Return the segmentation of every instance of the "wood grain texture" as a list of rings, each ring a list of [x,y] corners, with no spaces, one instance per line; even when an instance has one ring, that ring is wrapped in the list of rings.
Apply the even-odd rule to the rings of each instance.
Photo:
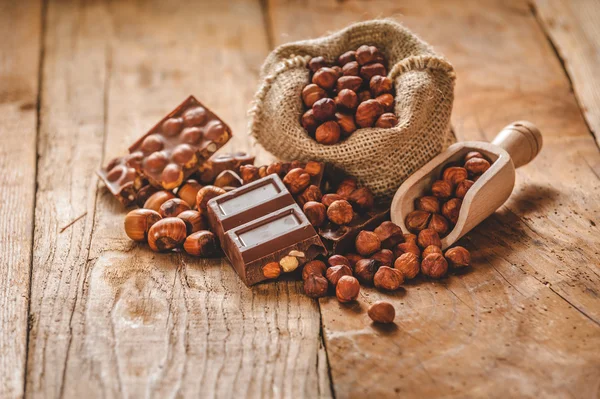
[[[437,282],[420,279],[405,285],[405,289],[389,295],[363,288],[358,304],[342,306],[333,298],[320,300],[324,332],[336,397],[386,396],[423,397],[597,397],[599,393],[600,361],[596,349],[600,344],[600,254],[599,214],[600,188],[600,156],[571,91],[569,82],[526,1],[481,1],[474,3],[455,1],[394,2],[324,1],[303,3],[272,0],[268,17],[276,44],[320,35],[358,20],[384,16],[397,18],[446,55],[456,68],[457,80],[453,124],[460,140],[491,140],[506,123],[525,118],[537,124],[544,137],[544,149],[532,163],[518,170],[516,189],[507,203],[460,242],[473,253],[472,271]],[[397,325],[385,328],[370,325],[366,310],[370,302],[386,298],[396,306]]]
[[[600,145],[600,80],[597,75],[600,70],[600,4],[595,0],[534,0],[533,5],[537,11],[538,19],[562,60],[563,64],[572,82],[573,88],[583,114],[599,145]]]
[[[98,188],[92,170],[125,151],[131,142],[192,93],[230,124],[235,136],[225,150],[251,149],[245,131],[245,113],[257,83],[258,68],[268,51],[260,3],[242,0],[227,2],[86,2],[66,1],[49,4],[42,106],[41,152],[37,220],[32,309],[33,327],[31,334],[27,390],[32,397],[304,397],[331,396],[320,330],[318,304],[301,294],[301,283],[283,281],[246,289],[225,259],[201,260],[181,254],[153,254],[146,245],[137,245],[128,239],[121,228],[126,210],[102,187]],[[56,227],[86,210],[87,216],[59,235]]]
[[[33,0],[18,2],[0,2],[0,104],[0,171],[0,254],[0,341],[0,397],[5,398],[19,397],[23,395],[25,374],[28,320],[28,306],[31,260],[35,190],[38,77],[40,51],[41,23],[41,2]]]

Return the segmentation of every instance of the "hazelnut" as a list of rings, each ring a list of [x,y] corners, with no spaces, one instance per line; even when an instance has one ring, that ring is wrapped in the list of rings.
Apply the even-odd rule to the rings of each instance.
[[[328,289],[328,282],[326,278],[321,275],[311,274],[304,281],[304,294],[312,298],[318,298],[326,296]]]
[[[345,108],[347,110],[352,110],[356,108],[358,104],[358,98],[357,94],[353,91],[348,89],[342,89],[338,94],[335,99],[335,103],[337,107]]]
[[[267,176],[267,171],[266,173],[267,167],[268,166],[264,165],[259,167],[258,172],[259,177],[262,178]],[[216,186],[216,183],[215,184]]]
[[[374,322],[379,323],[388,324],[393,322],[395,318],[395,311],[394,307],[390,303],[382,301],[377,301],[369,307],[368,311],[368,315]]]
[[[286,256],[285,256],[281,259],[280,259],[279,263],[283,271],[283,272],[288,273],[293,271],[296,270],[299,265],[299,261],[298,261],[297,257],[290,255]]]
[[[369,188],[365,187],[361,187],[353,191],[348,197],[348,201],[359,211],[365,212],[373,208],[374,204],[374,196]]]
[[[360,285],[358,281],[355,277],[351,276],[344,276],[340,278],[338,283],[336,287],[336,296],[339,302],[344,303],[350,302],[356,300],[359,294],[360,290]]]
[[[212,232],[205,230],[201,230],[190,235],[185,239],[184,248],[187,253],[194,256],[204,257],[204,258],[216,256],[219,252],[217,242],[215,236]]]
[[[346,114],[338,112],[335,115],[336,120],[340,128],[340,133],[345,137],[351,135],[357,128],[354,119],[354,115]]]
[[[356,59],[356,51],[347,51],[338,57],[338,64],[342,66],[342,67],[349,62],[355,61]]]
[[[436,246],[441,247],[441,241],[439,235],[436,230],[430,229],[425,229],[420,231],[418,235],[418,244],[421,248],[425,248],[431,245],[435,245]]]
[[[370,63],[379,62],[384,62],[384,58],[382,53],[375,46],[361,45],[356,51],[355,55],[357,62],[361,65],[365,65]]]
[[[375,274],[381,265],[381,263],[374,259],[361,259],[356,262],[354,269],[354,273],[357,278],[364,284],[372,284]]]
[[[382,64],[378,63],[374,63],[362,66],[360,69],[360,76],[368,82],[374,77],[378,75],[383,76],[387,75],[386,68]]]
[[[165,202],[171,199],[175,198],[175,195],[169,191],[162,190],[152,194],[144,204],[144,208],[153,210],[159,212],[161,205]]]
[[[310,181],[311,177],[304,169],[300,168],[294,168],[289,171],[284,178],[283,182],[290,192],[295,195],[302,192],[310,185]]]
[[[162,219],[159,213],[150,209],[135,209],[128,213],[125,218],[124,224],[125,232],[129,238],[135,241],[146,241],[149,229],[157,222]]]
[[[335,194],[326,194],[322,196],[321,202],[327,207],[331,206],[332,203],[339,200],[344,200],[344,199],[341,195]]]
[[[442,215],[446,217],[448,220],[454,224],[456,224],[458,220],[462,203],[462,199],[454,198],[443,204],[442,209]]]
[[[310,185],[296,198],[300,206],[304,206],[306,203],[311,201],[320,202],[322,198],[322,194],[320,189],[314,185]]]
[[[330,90],[334,88],[338,79],[338,75],[337,71],[331,68],[326,67],[322,67],[314,73],[312,79],[312,83],[317,85],[326,90]]]
[[[467,179],[468,176],[466,168],[461,167],[452,166],[445,169],[443,173],[442,180],[449,182],[453,187],[462,181]]]
[[[328,121],[319,126],[316,131],[315,136],[316,141],[321,144],[326,145],[332,145],[338,143],[340,139],[341,131],[340,126],[337,122],[333,121]]]
[[[340,182],[337,188],[336,193],[341,196],[345,198],[347,198],[353,191],[357,189],[357,182],[355,178],[349,177],[350,178],[346,178]]]
[[[394,97],[390,94],[382,94],[375,98],[376,101],[380,103],[383,107],[385,112],[390,112],[393,110],[394,102]],[[360,100],[360,95],[359,98]]]
[[[425,196],[419,198],[415,201],[415,205],[416,209],[427,212],[432,213],[440,213],[440,204],[438,198],[434,196]]]
[[[303,211],[307,218],[310,223],[315,227],[319,227],[325,222],[326,218],[326,208],[321,202],[310,201],[305,203],[303,207]]]
[[[191,209],[187,203],[183,200],[179,198],[173,198],[166,201],[161,205],[159,209],[159,213],[163,218],[168,217],[175,217],[184,211]]]
[[[381,242],[383,248],[391,249],[396,245],[404,241],[404,236],[401,228],[392,222],[390,221],[384,221],[381,225],[374,229],[374,233],[377,235]]]
[[[450,266],[454,269],[464,268],[470,265],[471,261],[471,257],[469,251],[463,247],[457,246],[447,250],[445,254],[445,258]]]
[[[481,158],[485,159],[483,155],[480,152],[476,151],[472,151],[470,152],[469,152],[465,155],[464,160],[465,163],[472,158]]]
[[[328,262],[329,266],[333,266],[344,265],[351,267],[350,261],[344,256],[337,254],[328,258]]]
[[[390,128],[394,127],[398,124],[398,120],[394,113],[384,113],[379,117],[375,123],[375,127],[382,128]]]
[[[401,243],[397,245],[394,248],[394,256],[399,258],[402,254],[407,253],[412,253],[419,257],[420,257],[421,253],[420,249],[416,243],[410,242],[404,242],[406,243]]]
[[[207,204],[210,199],[217,197],[225,193],[225,190],[222,188],[210,185],[205,186],[198,191],[196,201],[197,208],[201,213],[206,212]]]
[[[436,253],[437,254],[442,254],[442,251],[440,247],[435,245],[430,245],[423,250],[422,254],[423,258],[427,257],[428,255]]]
[[[404,281],[404,277],[401,271],[397,269],[386,266],[381,266],[376,272],[374,277],[373,282],[376,288],[391,291],[397,290]]]
[[[327,93],[322,88],[315,84],[306,85],[302,91],[302,98],[304,103],[308,108],[312,108],[314,103],[322,99],[327,97]]]
[[[195,210],[187,210],[177,215],[179,219],[183,220],[186,226],[187,236],[198,231],[207,229],[206,223],[201,213]]]
[[[450,225],[447,219],[442,216],[443,215],[437,214],[433,214],[427,227],[428,228],[436,231],[440,237],[445,237],[450,230]]]
[[[431,217],[431,213],[419,210],[416,210],[411,212],[406,216],[405,223],[406,226],[409,231],[416,233],[426,228],[428,224]]]
[[[448,264],[445,258],[440,254],[435,253],[431,254],[424,258],[421,264],[421,271],[423,274],[432,278],[439,278],[443,277],[446,273],[448,269]]]
[[[318,260],[314,260],[307,263],[303,266],[302,275],[303,280],[307,280],[308,276],[313,275],[324,276],[327,268],[324,262]]]
[[[371,94],[369,90],[362,90],[364,91],[357,92],[359,103],[359,104],[367,100],[372,99],[372,98]]]
[[[237,188],[243,185],[243,181],[239,175],[235,172],[231,170],[225,170],[219,174],[215,179],[213,185],[221,188],[228,187],[233,187]],[[263,175],[261,175],[261,169],[259,169],[259,176],[262,177],[266,176],[266,166],[263,171]]]
[[[338,78],[342,76],[343,75],[342,70],[343,69],[339,66],[336,65],[331,67],[336,73],[338,77]]]
[[[362,128],[373,127],[376,121],[383,112],[383,107],[380,103],[375,100],[367,100],[359,104],[356,113],[355,118],[357,125]]]
[[[385,94],[390,92],[392,88],[392,81],[388,77],[377,75],[372,77],[369,83],[370,90],[374,98],[380,95]]]
[[[306,129],[310,134],[313,134],[316,130],[319,125],[319,123],[315,117],[314,118],[314,113],[312,109],[307,110],[302,116],[301,120],[301,124],[305,130]]]
[[[355,253],[347,253],[345,257],[347,258],[350,263],[350,267],[353,268],[354,268],[356,264],[359,260],[363,259],[361,256]]]
[[[416,245],[417,243],[417,237],[415,234],[409,233],[405,233],[404,236],[404,241],[407,243],[412,243]]]
[[[196,204],[196,197],[197,193],[203,186],[196,181],[191,179],[185,182],[182,186],[178,188],[177,192],[177,196],[186,202],[191,208],[195,208]]]
[[[413,253],[407,252],[397,258],[394,263],[394,268],[400,271],[405,279],[411,279],[415,278],[418,274],[420,270],[420,264],[419,257]]]
[[[336,286],[341,277],[346,276],[352,276],[352,271],[349,266],[343,265],[338,265],[330,267],[326,271],[326,278],[332,285]]]
[[[281,162],[274,162],[267,167],[267,175],[274,174],[278,174],[276,175],[282,176],[285,174],[283,170],[283,166]]]
[[[309,161],[305,164],[304,168],[307,173],[312,176],[318,176],[322,171],[323,166],[320,162],[314,161]]]
[[[138,207],[143,208],[146,201],[147,201],[149,197],[158,191],[160,191],[155,187],[148,184],[142,187],[141,187],[137,193],[135,203]],[[194,194],[194,202],[195,200],[195,192]],[[179,192],[181,188],[177,191]]]
[[[362,86],[363,81],[361,77],[357,76],[342,76],[337,80],[336,89],[338,93],[345,89],[349,89],[355,92]]]
[[[472,158],[465,162],[465,168],[468,173],[472,175],[478,175],[482,174],[490,168],[490,163],[486,160],[482,158]]]
[[[390,266],[393,264],[394,260],[394,256],[392,251],[388,249],[382,249],[377,252],[371,255],[371,259],[378,261],[381,265],[385,265]]]
[[[466,195],[467,192],[471,187],[474,183],[474,181],[470,180],[466,179],[468,180],[464,180],[457,185],[455,192],[455,196],[458,198],[463,199]]]
[[[438,180],[433,183],[431,191],[434,196],[443,199],[450,198],[452,195],[452,190],[453,192],[452,186],[450,183],[444,180]]]
[[[248,184],[249,183],[259,179],[259,175],[257,166],[251,165],[242,165],[240,168],[240,175],[244,184]]]
[[[338,225],[345,225],[351,222],[354,216],[353,210],[351,205],[345,200],[337,200],[332,203],[327,209],[327,216],[330,221]]]
[[[374,232],[364,230],[359,232],[355,240],[355,246],[358,253],[363,256],[368,256],[380,250],[381,246],[381,243],[378,237]]]
[[[360,68],[359,64],[355,61],[351,61],[346,64],[342,67],[342,74],[345,76],[359,76],[359,72]]]
[[[170,217],[159,220],[151,226],[148,232],[148,243],[151,249],[156,252],[165,252],[178,247],[183,243],[186,238],[187,232],[185,223],[179,218]]]
[[[281,268],[278,262],[270,262],[263,266],[262,270],[263,274],[264,277],[268,279],[276,279],[280,276],[281,272]]]
[[[310,59],[308,63],[308,68],[314,73],[318,71],[320,69],[327,66],[328,65],[324,58],[322,56],[318,56]]]
[[[314,116],[318,121],[325,121],[329,120],[333,118],[336,111],[336,106],[335,101],[330,98],[322,98],[314,103],[312,108]]]

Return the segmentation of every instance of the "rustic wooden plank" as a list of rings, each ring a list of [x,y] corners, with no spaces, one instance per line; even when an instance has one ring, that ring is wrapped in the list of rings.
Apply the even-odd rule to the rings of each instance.
[[[581,109],[590,129],[596,137],[596,141],[600,144],[600,81],[597,76],[600,69],[600,27],[598,23],[600,19],[600,6],[596,0],[578,0],[574,1],[558,0],[535,0],[533,4],[544,30],[549,37],[562,60],[563,64],[572,82],[573,88]]]
[[[322,321],[336,397],[404,395],[410,397],[533,397],[537,396],[598,397],[600,364],[596,349],[600,344],[600,271],[598,209],[600,198],[600,155],[585,124],[561,66],[525,1],[481,1],[474,3],[454,1],[393,2],[325,1],[303,3],[271,0],[268,17],[276,44],[320,35],[357,20],[386,16],[395,17],[442,51],[456,67],[457,81],[453,124],[460,139],[491,140],[502,127],[512,121],[527,118],[537,123],[545,137],[544,149],[535,161],[518,171],[517,186],[510,201],[461,241],[472,251],[474,267],[470,272],[438,282],[419,281],[405,285],[405,289],[390,295],[363,288],[359,303],[343,307],[333,297],[321,300]],[[397,325],[387,328],[371,325],[365,311],[370,303],[381,298],[391,301],[397,309]]]
[[[35,194],[38,74],[41,49],[41,1],[4,2],[0,3],[0,76],[0,134],[2,141],[0,148],[0,232],[0,337],[0,398],[22,397],[24,391],[28,319],[28,306],[33,230],[33,214]]]
[[[44,189],[39,194],[39,226],[46,226],[36,236],[32,312],[35,316],[30,349],[28,391],[32,396],[107,397],[244,396],[258,397],[329,396],[328,370],[323,367],[319,313],[316,303],[302,295],[299,282],[282,282],[246,289],[225,260],[199,260],[181,254],[159,255],[128,240],[121,228],[125,211],[104,189],[98,190],[92,172],[100,163],[125,152],[129,144],[192,92],[231,125],[235,136],[227,149],[250,149],[245,131],[247,106],[255,91],[259,67],[268,50],[261,7],[258,1],[239,0],[225,3],[208,1],[85,3],[70,2],[50,3],[43,108],[47,112],[42,122],[43,148]],[[87,216],[60,235],[55,232],[53,218],[67,218],[87,210]],[[72,89],[86,83],[85,97],[77,97]],[[67,166],[55,165],[58,156],[65,158]],[[69,125],[82,114],[88,116],[83,122]],[[61,141],[70,134],[72,142]]]

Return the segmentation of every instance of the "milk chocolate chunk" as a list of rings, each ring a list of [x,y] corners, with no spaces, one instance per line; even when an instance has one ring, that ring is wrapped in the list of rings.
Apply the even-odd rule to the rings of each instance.
[[[182,103],[129,148],[131,157],[137,159],[132,165],[138,173],[147,178],[152,185],[166,189],[176,188],[202,165],[221,147],[231,138],[231,129],[221,119],[191,95]]]
[[[267,279],[262,270],[264,265],[273,262],[279,262],[284,272],[289,272],[318,255],[326,253],[325,247],[316,232],[277,175],[268,176],[212,199],[208,203],[208,218],[212,228],[219,238],[224,252],[245,284],[249,286]]]
[[[204,184],[212,184],[217,176],[223,172],[229,170],[239,174],[240,166],[249,164],[251,165],[254,163],[255,157],[244,152],[236,152],[234,153],[216,154],[200,166],[197,175],[197,180]]]
[[[148,182],[137,173],[135,168],[131,165],[132,161],[131,156],[113,158],[107,166],[101,169],[96,172],[107,188],[124,206],[128,206],[136,202],[139,190],[148,185]]]

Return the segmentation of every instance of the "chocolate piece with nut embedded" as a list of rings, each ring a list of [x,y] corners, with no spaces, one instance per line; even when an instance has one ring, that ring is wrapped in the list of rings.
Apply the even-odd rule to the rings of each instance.
[[[107,166],[101,169],[96,172],[108,189],[123,205],[128,206],[134,203],[137,199],[138,191],[149,183],[139,175],[134,168],[129,165],[130,156],[114,158]]]
[[[332,223],[328,223],[319,229],[319,234],[327,248],[331,253],[340,254],[345,254],[353,251],[355,240],[360,231],[365,230],[372,231],[384,221],[389,219],[389,206],[381,204],[376,206],[371,210],[363,214],[356,214],[353,220],[348,225],[339,226]]]
[[[326,253],[323,243],[310,223],[293,199],[277,175],[269,175],[263,178],[210,200],[207,207],[209,222],[213,230],[220,239],[223,250],[239,275],[247,286],[267,279],[263,272],[263,266],[278,261],[284,273],[293,271],[305,262],[312,260],[315,256]]]
[[[226,170],[230,170],[238,174],[241,166],[244,165],[251,165],[254,163],[255,157],[244,152],[238,152],[234,153],[216,154],[199,167],[199,171],[197,173],[197,180],[204,184],[212,184],[217,176]]]
[[[190,96],[129,148],[131,155],[130,165],[149,180],[152,185],[166,189],[176,188],[202,165],[221,147],[231,138],[231,129],[216,115],[204,106],[194,97]]]

